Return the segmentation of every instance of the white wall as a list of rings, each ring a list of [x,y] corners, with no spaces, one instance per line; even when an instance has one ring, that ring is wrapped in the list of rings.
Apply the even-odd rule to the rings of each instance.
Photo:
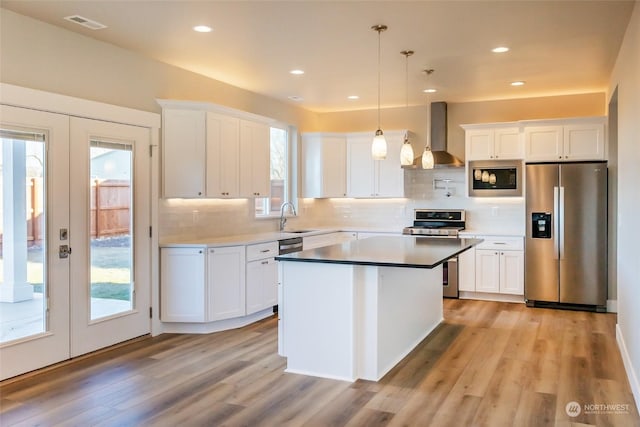
[[[640,250],[638,246],[640,239],[640,224],[638,217],[640,210],[640,140],[640,2],[636,1],[636,5],[617,59],[610,83],[610,95],[618,87],[618,224],[617,276],[618,300],[618,339],[636,403],[640,404],[640,337]]]

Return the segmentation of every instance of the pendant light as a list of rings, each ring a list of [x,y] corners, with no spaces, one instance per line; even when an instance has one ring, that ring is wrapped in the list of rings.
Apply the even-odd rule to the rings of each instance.
[[[387,143],[380,125],[380,95],[381,91],[380,66],[381,51],[380,46],[380,36],[381,32],[387,30],[387,25],[375,25],[371,27],[373,30],[378,32],[378,127],[372,142],[372,158],[375,160],[385,160],[387,153]]]
[[[426,121],[427,125],[426,130],[426,143],[424,151],[422,155],[422,169],[434,169],[434,159],[433,154],[431,150],[431,128],[430,124],[431,106],[427,91],[426,100]],[[424,70],[426,77],[428,83],[428,76],[432,74],[435,71],[432,69]]]
[[[401,150],[400,154],[401,166],[408,166],[413,164],[414,156],[414,152],[408,136],[408,129],[405,134],[404,141]],[[400,53],[406,57],[406,113],[407,121],[408,123],[409,111],[409,83],[408,60],[409,56],[413,55],[414,51],[409,50],[405,50]]]

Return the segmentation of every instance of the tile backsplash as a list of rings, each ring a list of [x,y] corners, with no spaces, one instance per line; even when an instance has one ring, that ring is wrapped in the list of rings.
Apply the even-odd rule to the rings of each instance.
[[[448,209],[466,209],[468,229],[488,234],[492,233],[525,235],[525,198],[467,198],[465,188],[465,169],[461,169],[405,170],[405,198],[387,199],[298,199],[298,217],[289,219],[287,226],[291,228],[326,227],[364,229],[385,229],[397,231],[412,223],[414,208]],[[159,220],[161,241],[276,231],[278,227],[278,219],[255,219],[253,215],[253,200],[247,199],[224,200],[210,199],[160,199],[159,204]]]

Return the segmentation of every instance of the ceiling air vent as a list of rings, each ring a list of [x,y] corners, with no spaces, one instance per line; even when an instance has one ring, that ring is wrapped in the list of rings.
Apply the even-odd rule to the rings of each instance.
[[[71,15],[73,16],[68,16],[63,19],[76,23],[85,27],[93,30],[97,30],[107,28],[107,26],[96,21],[83,17],[79,15]]]

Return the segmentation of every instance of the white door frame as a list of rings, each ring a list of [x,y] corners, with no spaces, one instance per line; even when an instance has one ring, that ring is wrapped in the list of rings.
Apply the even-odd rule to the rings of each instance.
[[[69,171],[69,116],[8,106],[0,105],[0,121],[5,128],[31,130],[45,132],[45,182],[46,234],[45,239],[46,251],[43,304],[46,327],[45,332],[27,336],[0,346],[0,380],[14,376],[68,359],[70,334],[69,287],[70,267],[68,258],[58,258],[58,246],[67,243],[60,240],[59,229],[69,228],[69,201],[68,197]]]
[[[100,120],[149,128],[151,132],[151,145],[153,155],[151,161],[151,209],[150,218],[152,230],[151,237],[151,305],[152,309],[151,328],[151,335],[156,336],[163,332],[159,314],[160,310],[159,281],[158,217],[159,183],[159,172],[160,156],[159,147],[161,120],[160,114],[57,94],[18,86],[0,82],[0,104],[9,105],[62,114],[77,117]]]

